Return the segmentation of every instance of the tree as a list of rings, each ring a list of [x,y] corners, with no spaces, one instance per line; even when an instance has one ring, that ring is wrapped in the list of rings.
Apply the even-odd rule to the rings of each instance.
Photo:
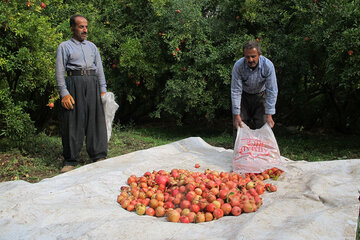
[[[46,114],[39,114],[47,111],[46,105],[49,100],[49,96],[53,95],[55,89],[54,68],[55,63],[54,56],[56,50],[56,46],[61,39],[61,34],[56,32],[49,22],[49,18],[43,14],[44,9],[39,2],[10,1],[6,2],[2,1],[0,4],[0,76],[0,88],[2,95],[0,105],[2,106],[0,116],[1,134],[8,137],[14,141],[25,139],[34,132],[35,128],[33,121],[38,122],[42,122],[46,121]]]

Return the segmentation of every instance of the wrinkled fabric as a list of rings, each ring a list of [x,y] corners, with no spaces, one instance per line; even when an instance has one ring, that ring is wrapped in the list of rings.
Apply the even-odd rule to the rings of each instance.
[[[163,217],[140,216],[135,213],[124,210],[116,201],[121,186],[126,185],[127,178],[133,174],[140,176],[147,171],[180,168],[203,172],[207,169],[222,171],[232,171],[233,150],[210,146],[199,137],[193,137],[165,145],[135,152],[83,166],[72,171],[33,184],[23,181],[13,181],[0,183],[0,239],[151,239],[205,239],[278,240],[301,239],[305,240],[318,239],[355,239],[357,219],[359,212],[360,168],[359,159],[316,162],[292,161],[282,157],[283,164],[288,169],[277,181],[271,180],[264,181],[277,185],[278,191],[261,195],[264,203],[255,213],[245,213],[238,216],[226,216],[215,221],[193,224],[170,223]],[[195,163],[201,164],[196,170]]]

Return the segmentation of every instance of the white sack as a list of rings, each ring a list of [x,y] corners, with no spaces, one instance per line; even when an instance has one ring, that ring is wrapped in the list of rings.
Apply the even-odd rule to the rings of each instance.
[[[276,167],[280,169],[285,170],[281,165],[281,161],[279,148],[276,139],[272,130],[268,123],[264,124],[260,129],[250,129],[245,123],[241,123],[244,125],[242,127],[237,129],[237,135],[234,147],[233,167],[233,171],[243,175],[243,174],[248,173],[260,173],[266,170],[271,168]]]
[[[166,145],[135,152],[87,165],[66,173],[33,184],[23,181],[0,182],[0,239],[47,239],[157,239],[207,239],[276,240],[348,239],[355,240],[357,219],[359,212],[360,168],[360,159],[308,163],[304,161],[297,162],[283,159],[288,170],[276,181],[267,181],[278,185],[278,192],[263,194],[263,204],[257,212],[225,217],[211,222],[194,224],[169,223],[166,219],[147,216],[139,216],[134,212],[123,210],[116,200],[121,188],[132,173],[139,176],[147,171],[163,169],[183,168],[201,172],[207,169],[215,169],[221,171],[231,171],[233,151],[210,146],[200,138],[188,138],[183,140]],[[202,165],[198,170],[194,168],[195,163]]]
[[[101,98],[104,110],[106,126],[107,130],[107,137],[108,141],[110,140],[112,129],[112,125],[115,114],[119,106],[115,101],[115,97],[113,93],[111,92],[106,92]]]

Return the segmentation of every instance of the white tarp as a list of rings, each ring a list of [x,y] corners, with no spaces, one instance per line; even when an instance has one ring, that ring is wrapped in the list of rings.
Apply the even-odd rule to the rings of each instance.
[[[182,168],[197,171],[203,171],[207,169],[231,172],[233,151],[210,146],[200,138],[194,137],[169,144],[116,157],[81,167],[73,171],[50,178],[34,184],[23,181],[15,181],[0,183],[0,239],[78,239],[220,239],[239,239],[246,240],[259,239],[263,240],[270,239],[285,240],[306,239],[355,239],[359,204],[358,198],[360,189],[360,159],[318,162],[292,161],[283,158],[287,171],[277,181],[273,181],[278,187],[278,191],[273,193],[266,192],[262,195],[264,204],[255,212],[235,216],[226,216],[218,220],[197,224],[169,223],[166,219],[147,216],[139,216],[135,213],[124,210],[116,201],[117,196],[128,177],[133,174],[139,176],[148,171],[164,169]],[[202,165],[198,170],[193,167],[195,163]]]

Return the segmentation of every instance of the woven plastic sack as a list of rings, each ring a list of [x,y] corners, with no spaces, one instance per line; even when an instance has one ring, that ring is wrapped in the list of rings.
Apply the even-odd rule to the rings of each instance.
[[[115,97],[113,93],[112,92],[108,92],[101,96],[101,98],[104,110],[106,124],[107,132],[107,140],[109,141],[111,136],[113,119],[114,119],[115,115],[116,112],[119,107],[119,106],[115,101]]]
[[[233,171],[243,175],[243,174],[248,173],[259,173],[271,168],[276,167],[282,170],[281,163],[280,153],[276,139],[270,126],[266,123],[259,129],[252,130],[244,123],[242,123],[243,127],[237,129],[237,135],[234,147],[233,167]]]

